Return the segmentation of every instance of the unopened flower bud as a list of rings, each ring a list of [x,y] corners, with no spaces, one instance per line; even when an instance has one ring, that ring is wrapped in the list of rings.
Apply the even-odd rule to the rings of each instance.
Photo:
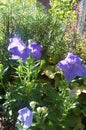
[[[42,111],[43,113],[47,113],[48,111],[48,109],[45,105],[43,108],[42,106]]]
[[[32,101],[30,103],[31,108],[34,109],[37,103],[38,102]]]
[[[38,107],[37,110],[38,113],[41,113],[42,111],[42,107]]]

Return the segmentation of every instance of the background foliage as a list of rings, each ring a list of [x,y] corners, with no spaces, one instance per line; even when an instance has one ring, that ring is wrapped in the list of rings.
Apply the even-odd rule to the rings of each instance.
[[[72,51],[80,55],[83,60],[84,64],[86,59],[85,54],[85,38],[82,38],[76,33],[70,36],[67,31],[68,27],[72,24],[74,19],[76,18],[75,13],[72,9],[72,5],[69,0],[50,0],[51,9],[47,10],[40,3],[35,0],[5,0],[3,1],[1,0],[0,5],[0,63],[0,82],[1,98],[3,98],[3,90],[4,92],[4,97],[5,101],[3,105],[4,110],[7,114],[9,118],[13,118],[16,122],[17,112],[21,107],[27,106],[30,108],[29,104],[32,100],[38,102],[36,108],[39,106],[46,106],[48,109],[48,115],[43,123],[40,118],[40,122],[36,117],[34,120],[34,124],[29,128],[32,130],[37,129],[45,130],[49,129],[58,130],[56,129],[62,130],[62,129],[66,130],[70,130],[72,129],[76,130],[81,129],[79,130],[84,130],[84,125],[81,120],[86,116],[86,110],[85,112],[86,104],[85,96],[86,90],[86,78],[84,79],[80,78],[78,81],[74,80],[73,82],[67,83],[63,75],[56,66],[57,62],[63,59],[68,51]],[[11,60],[9,55],[7,49],[9,42],[9,38],[12,37],[15,33],[19,35],[26,45],[28,44],[28,39],[32,39],[39,43],[43,45],[43,53],[41,61],[35,61],[31,58],[28,58],[27,62],[24,65],[20,59],[19,62]],[[75,90],[75,95],[71,93]]]

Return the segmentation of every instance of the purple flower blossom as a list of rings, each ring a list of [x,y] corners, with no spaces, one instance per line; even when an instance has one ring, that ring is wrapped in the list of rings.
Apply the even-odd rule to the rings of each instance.
[[[18,111],[19,114],[17,118],[19,121],[23,123],[23,129],[26,130],[31,126],[33,119],[33,113],[26,107],[23,108]]]
[[[8,47],[8,50],[11,54],[12,52],[12,59],[18,59],[22,58],[23,62],[26,62],[27,57],[30,55],[34,58],[36,59],[40,59],[42,54],[42,45],[38,44],[35,42],[31,40],[30,41],[29,45],[28,46],[28,47],[24,44],[22,40],[17,36],[14,36],[14,38],[11,38],[9,39],[10,43]]]
[[[60,68],[64,73],[64,75],[67,81],[70,81],[77,76],[86,76],[86,69],[82,63],[82,61],[77,55],[72,53],[68,53],[67,57],[63,60],[56,64],[56,66]]]
[[[27,58],[30,54],[30,49],[27,47],[26,46],[21,39],[17,36],[13,37],[15,38],[11,38],[9,39],[10,43],[8,47],[8,51],[12,53],[12,59],[18,59],[22,58],[23,62],[25,62]]]
[[[40,59],[42,54],[42,45],[38,44],[35,42],[31,40],[28,42],[30,42],[28,46],[28,47],[31,51],[31,56],[36,59]]]

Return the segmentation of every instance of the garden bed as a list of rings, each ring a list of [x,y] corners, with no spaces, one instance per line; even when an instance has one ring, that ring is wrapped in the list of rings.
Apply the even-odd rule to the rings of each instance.
[[[4,0],[6,1],[1,0],[0,7],[0,17],[1,15],[0,24],[0,129],[3,130],[39,130],[86,130],[86,36],[80,34],[78,29],[74,21],[77,21],[77,18],[75,10],[73,10],[73,6],[76,2],[76,0],[70,2],[67,0],[51,0],[50,3],[49,9],[45,8],[42,4],[35,0],[26,0],[22,1],[18,0],[12,1]]]

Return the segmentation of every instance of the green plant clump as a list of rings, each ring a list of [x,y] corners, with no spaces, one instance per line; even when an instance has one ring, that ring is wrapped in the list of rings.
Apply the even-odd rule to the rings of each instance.
[[[55,65],[65,58],[69,50],[68,49],[69,43],[66,41],[69,41],[68,36],[66,37],[68,27],[73,21],[75,17],[75,13],[72,9],[72,5],[69,0],[51,0],[50,3],[51,8],[48,11],[42,4],[35,0],[1,0],[0,5],[0,55],[1,53],[0,60],[0,90],[5,92],[1,94],[0,99],[4,98],[5,100],[4,104],[2,105],[3,109],[6,113],[9,119],[14,119],[15,123],[19,130],[23,130],[25,123],[26,115],[24,120],[21,116],[21,121],[18,120],[18,111],[23,108],[29,108],[33,115],[33,121],[31,126],[28,125],[29,123],[26,124],[28,130],[49,130],[47,129],[54,130],[84,130],[85,126],[82,122],[83,117],[86,117],[85,106],[86,108],[86,100],[80,100],[84,99],[86,91],[86,78],[79,75],[75,75],[76,77],[69,82],[67,82],[64,75],[65,73]],[[82,43],[76,45],[74,52],[78,55],[81,51]],[[73,46],[73,41],[78,42],[77,37],[73,37],[72,44]],[[83,54],[85,58],[85,52],[84,50],[80,56],[83,60]],[[16,60],[12,59],[11,56],[18,56]],[[40,44],[42,51],[38,48]],[[37,48],[33,44],[37,43]],[[75,0],[72,2],[76,2]],[[39,59],[39,55],[41,55]],[[82,76],[86,76],[85,74]],[[32,46],[29,45],[32,44]]]

